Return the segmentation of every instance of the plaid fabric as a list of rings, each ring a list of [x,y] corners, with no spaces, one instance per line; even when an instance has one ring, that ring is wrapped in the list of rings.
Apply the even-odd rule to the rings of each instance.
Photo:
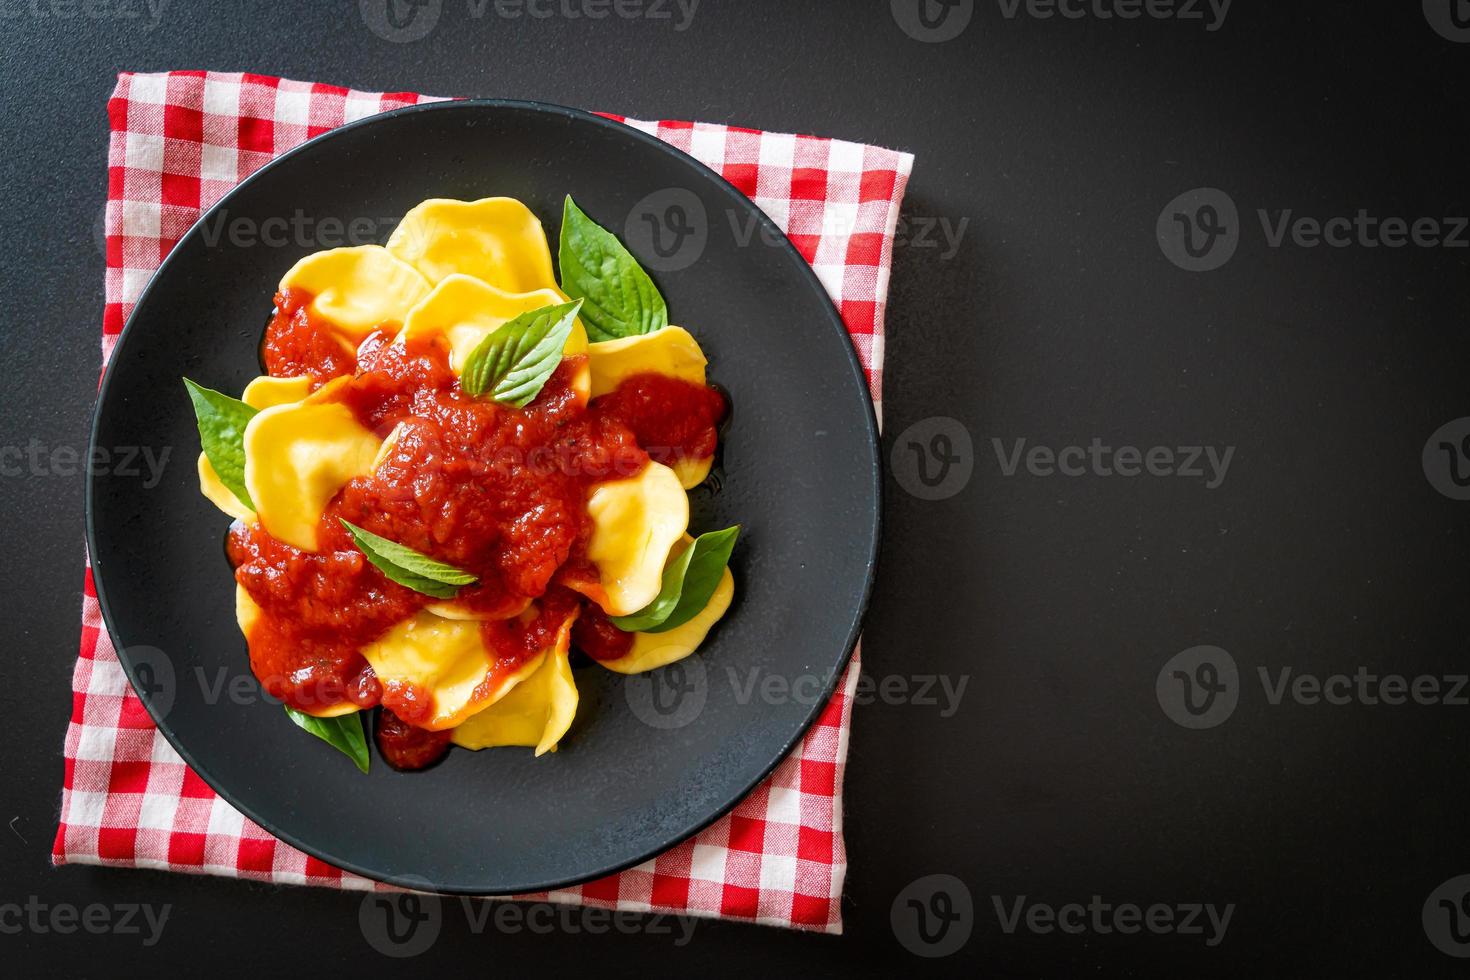
[[[139,294],[164,257],[203,212],[247,175],[282,152],[347,121],[431,99],[408,93],[370,93],[251,74],[171,72],[121,75],[109,106],[111,134],[106,232],[106,303],[101,341],[104,365]],[[156,868],[285,883],[364,889],[381,887],[310,857],[272,837],[224,802],[181,760],[156,729],[125,678],[102,620],[89,567],[85,579],[81,649],[73,680],[74,706],[65,744],[65,778],[53,862]],[[628,871],[565,890],[520,897],[620,909],[721,917],[835,933],[841,932],[840,898],[846,867],[840,794],[859,659],[856,652],[835,696],[795,751],[733,811],[693,838]],[[894,231],[913,157],[907,154],[846,142],[686,122],[646,122],[613,117],[681,148],[722,174],[781,226],[818,273],[849,329],[877,403],[880,396],[884,314]]]

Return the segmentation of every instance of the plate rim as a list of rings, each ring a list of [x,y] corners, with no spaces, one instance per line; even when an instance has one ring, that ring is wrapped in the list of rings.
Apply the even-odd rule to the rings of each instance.
[[[95,499],[103,474],[93,472],[87,481],[85,495],[87,559],[103,623],[128,683],[159,731],[177,754],[221,799],[276,838],[336,868],[373,881],[418,890],[426,884],[439,894],[480,896],[557,890],[616,874],[647,861],[699,833],[730,812],[778,767],[804,738],[827,707],[852,660],[872,598],[883,533],[882,457],[879,426],[868,380],[849,332],[832,298],[810,264],[763,209],[708,166],[672,144],[614,118],[559,104],[519,99],[473,98],[423,102],[369,115],[328,130],[273,158],[222,195],[188,228],[150,276],[116,340],[97,391],[88,436],[89,453],[96,447],[115,367],[123,358],[139,312],[179,255],[179,247],[194,237],[211,217],[251,183],[300,154],[355,129],[371,126],[390,118],[426,113],[507,109],[549,114],[615,131],[692,167],[739,207],[748,207],[759,220],[777,233],[776,246],[795,262],[827,311],[826,325],[840,334],[848,368],[864,395],[863,426],[869,451],[873,507],[872,532],[860,598],[832,674],[796,730],[765,767],[729,801],[635,857],[568,878],[488,888],[425,881],[422,876],[387,874],[331,854],[329,847],[309,843],[254,813],[208,773],[140,690],[134,666],[119,640],[98,557]]]

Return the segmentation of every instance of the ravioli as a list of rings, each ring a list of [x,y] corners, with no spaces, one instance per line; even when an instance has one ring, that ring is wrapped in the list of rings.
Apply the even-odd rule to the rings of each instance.
[[[380,448],[380,440],[357,422],[351,410],[340,403],[325,401],[334,387],[348,379],[336,379],[302,402],[267,407],[248,422],[244,436],[246,489],[256,506],[259,522],[273,537],[306,551],[318,551],[317,526],[329,500],[351,479],[369,473]]]
[[[248,638],[255,623],[259,618],[262,611],[250,596],[247,590],[237,583],[235,594],[235,611],[238,625],[242,634]]]
[[[313,253],[299,260],[280,281],[280,289],[298,289],[313,295],[310,310],[334,326],[346,349],[354,349],[374,330],[386,323],[402,324],[411,308],[430,294],[430,283],[413,266],[399,259],[381,246],[366,245],[332,249]]]
[[[588,350],[591,372],[591,394],[594,398],[612,391],[627,377],[641,373],[657,373],[703,385],[706,381],[706,359],[696,340],[683,328],[671,325],[650,333],[590,344]]]
[[[451,738],[455,745],[474,750],[500,746],[532,746],[537,757],[553,750],[573,722],[579,699],[569,662],[570,629],[575,616],[571,616],[557,632],[555,643],[545,652],[537,671],[491,706],[472,715],[455,729]]]
[[[596,485],[586,505],[594,526],[585,554],[597,569],[601,584],[586,591],[611,616],[629,615],[649,604],[660,592],[664,565],[674,544],[683,536],[688,524],[688,499],[676,473],[670,468],[651,460],[637,476]]]
[[[437,283],[456,273],[466,274],[509,293],[523,293],[556,288],[549,247],[539,219],[521,201],[505,197],[492,197],[469,202],[449,199],[429,199],[407,213],[387,241],[386,250],[416,268],[430,283]]]
[[[492,704],[535,673],[547,655],[543,652],[511,670],[498,665],[493,654],[485,645],[477,622],[445,619],[423,609],[360,650],[385,690],[385,699],[389,698],[396,687],[410,685],[433,696],[429,720],[417,723],[428,730],[439,731],[455,727],[476,712]]]
[[[598,661],[602,666],[620,673],[634,674],[656,669],[687,657],[702,644],[709,631],[726,613],[734,597],[734,581],[732,573],[727,567],[704,609],[684,624],[662,633],[634,633],[632,646],[623,657],[613,660]]]
[[[590,396],[595,398],[613,391],[627,378],[640,373],[655,373],[702,385],[706,383],[706,358],[696,340],[683,328],[671,325],[650,333],[589,344],[588,349],[590,372]],[[698,458],[680,458],[671,464],[683,488],[692,489],[705,481],[712,467],[713,456]]]
[[[545,288],[522,293],[508,292],[466,274],[452,274],[440,281],[429,295],[410,312],[400,334],[400,338],[442,336],[448,344],[451,370],[460,373],[470,354],[486,337],[519,315],[566,302],[565,296],[555,289]],[[588,353],[588,342],[585,330],[579,319],[574,321],[571,333],[563,349],[564,356]],[[591,395],[589,367],[584,366],[574,385],[584,401]]]
[[[477,623],[448,620],[425,610],[400,623],[361,651],[385,689],[409,684],[433,698],[432,720],[422,726],[436,731],[451,728],[488,705],[492,705],[522,682],[540,675],[542,663],[559,650],[562,663],[566,662],[571,620],[559,631],[557,648],[545,652],[510,670],[496,665],[493,654],[484,646]],[[574,686],[568,703],[567,694],[548,678],[539,681],[543,700],[556,706],[556,719],[567,718],[551,740],[552,745],[569,724],[577,703]],[[236,584],[236,618],[242,633],[248,639],[261,610],[244,588]],[[318,717],[336,717],[360,710],[355,704],[345,702],[322,709],[306,711]]]
[[[706,480],[712,468],[714,459],[712,455],[701,458],[678,458],[671,465],[683,489],[688,490],[694,489]]]
[[[260,376],[251,381],[242,392],[241,401],[257,410],[301,400],[307,396],[313,380],[310,376],[283,378]],[[230,517],[248,523],[255,522],[255,513],[247,507],[220,480],[206,454],[200,452],[198,459],[198,471],[201,493]]]
[[[258,410],[303,400],[309,395],[314,379],[308,375],[280,378],[272,377],[267,375],[257,377],[247,384],[240,398],[246,404]]]
[[[248,523],[255,522],[255,513],[237,498],[234,492],[223,484],[206,455],[202,451],[198,456],[197,466],[201,494],[224,513],[234,519]]]

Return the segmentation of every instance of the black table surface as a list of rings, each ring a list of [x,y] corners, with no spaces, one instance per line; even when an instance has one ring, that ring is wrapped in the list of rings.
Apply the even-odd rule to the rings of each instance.
[[[201,966],[227,976],[305,964],[333,973],[380,969],[664,975],[974,973],[1007,976],[1445,975],[1463,970],[1470,849],[1464,805],[1469,571],[1464,477],[1470,424],[1466,174],[1470,52],[1462,0],[1349,4],[926,0],[927,23],[912,0],[733,2],[444,1],[428,36],[398,44],[369,29],[374,3],[0,0],[5,378],[3,398],[3,784],[0,837],[0,958],[69,975],[161,974]],[[104,268],[95,233],[107,186],[106,99],[118,70],[251,70],[356,87],[540,100],[651,118],[696,119],[841,137],[915,152],[886,325],[884,550],[862,651],[874,692],[855,710],[844,819],[851,862],[841,938],[703,921],[689,934],[583,916],[486,921],[449,902],[437,940],[415,959],[386,959],[359,928],[360,896],[133,870],[50,867],[80,608],[83,480],[65,465],[65,447],[83,449],[94,396]],[[58,932],[51,909],[168,905],[161,934]]]

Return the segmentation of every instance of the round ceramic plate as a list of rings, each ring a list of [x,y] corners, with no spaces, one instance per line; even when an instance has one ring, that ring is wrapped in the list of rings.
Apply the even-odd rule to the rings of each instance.
[[[879,470],[875,422],[862,372],[836,310],[807,263],[754,205],[706,167],[651,136],[581,111],[527,103],[469,100],[417,106],[354,122],[308,142],[258,171],[211,209],[168,256],[139,300],[105,374],[92,433],[93,446],[170,448],[169,461],[157,486],[99,472],[88,487],[88,541],[102,610],[129,677],[171,745],[219,794],[274,835],[333,865],[386,882],[456,893],[499,894],[546,889],[596,877],[638,862],[688,837],[732,806],[784,757],[818,715],[850,655],[871,585],[879,533]],[[222,547],[228,520],[200,496],[194,464],[199,439],[181,377],[233,394],[261,371],[258,349],[277,281],[300,256],[321,248],[383,240],[401,215],[424,198],[517,197],[536,211],[554,246],[565,194],[630,245],[661,286],[673,321],[696,334],[734,407],[724,443],[722,488],[693,493],[690,525],[697,531],[744,524],[733,561],[736,603],[696,656],[652,674],[628,678],[589,664],[575,672],[581,700],[574,725],[556,753],[535,760],[529,749],[454,750],[444,763],[421,773],[395,773],[375,755],[370,774],[298,728],[256,689],[233,611],[234,584]]]

